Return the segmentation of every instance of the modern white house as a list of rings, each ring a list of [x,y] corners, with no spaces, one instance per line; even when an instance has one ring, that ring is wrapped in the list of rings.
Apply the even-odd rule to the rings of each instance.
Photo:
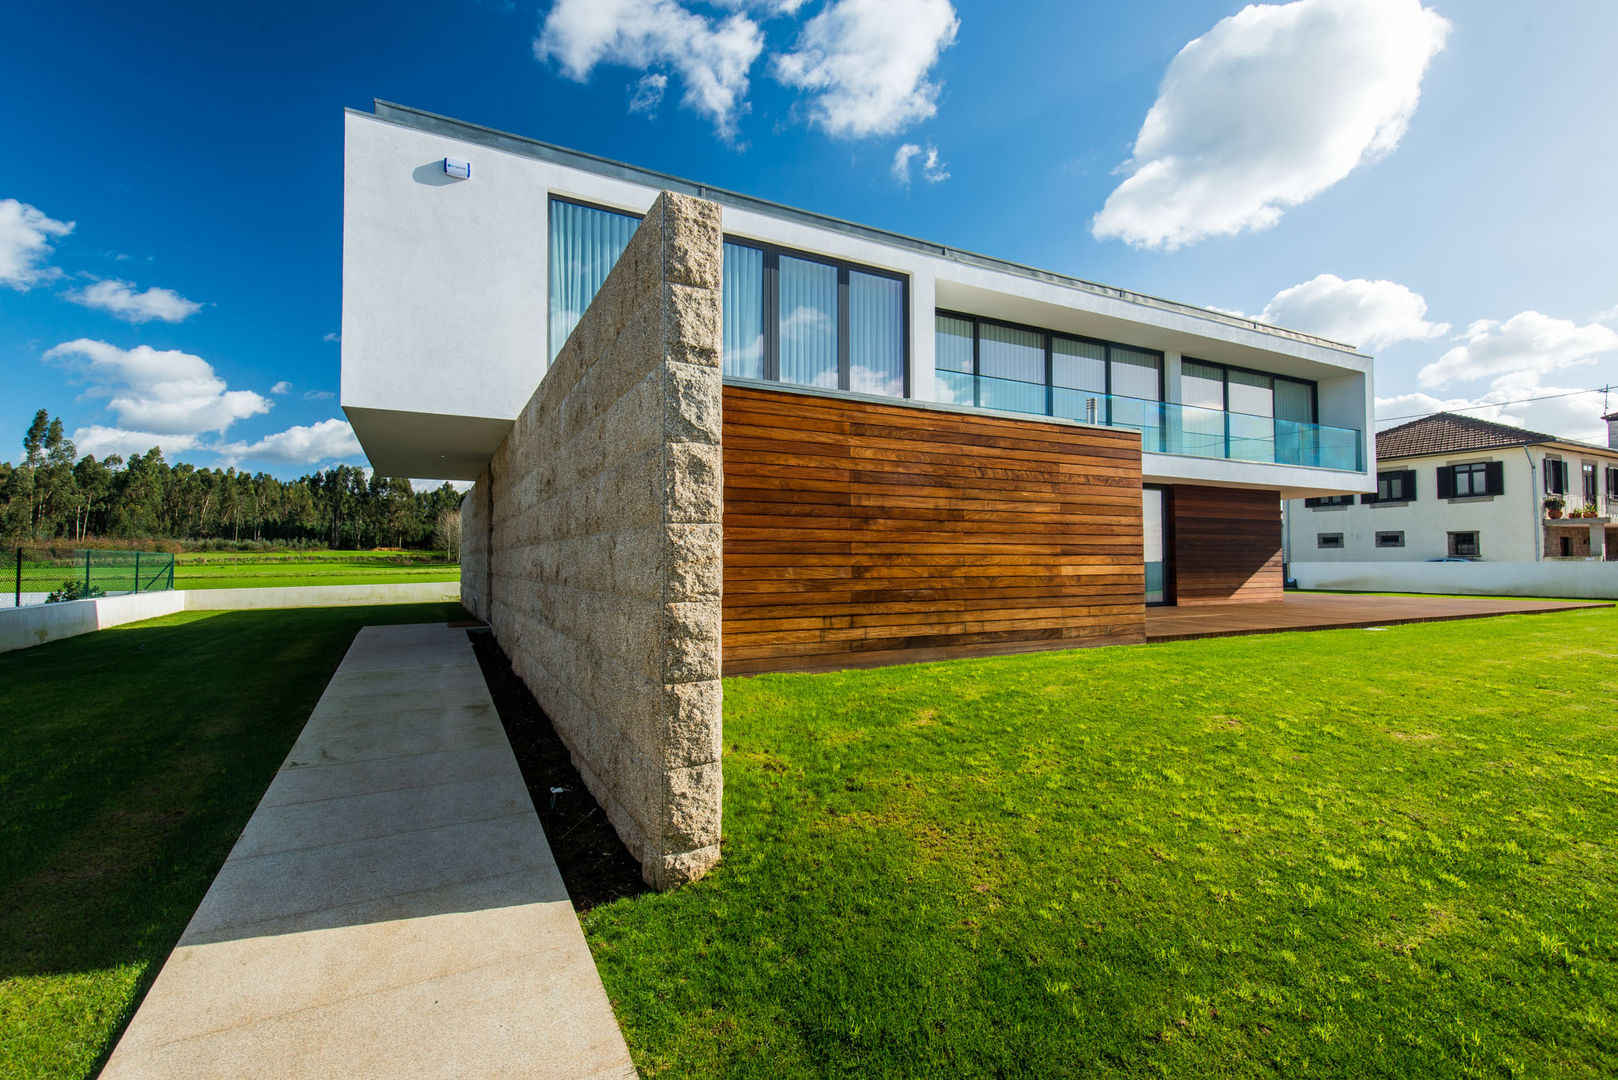
[[[697,877],[718,859],[722,676],[1144,641],[1146,606],[1281,601],[1281,501],[1371,491],[1372,359],[1343,344],[872,228],[380,101],[346,117],[341,402],[374,467],[388,474],[477,481],[464,500],[462,603],[489,623],[650,882],[664,887]]]
[[[1365,491],[1372,485],[1367,446],[1373,393],[1371,359],[1345,345],[1216,312],[1032,268],[819,215],[404,107],[377,101],[373,111],[346,114],[341,402],[373,465],[389,474],[475,480],[523,407],[643,214],[663,189],[711,200],[722,208],[724,247],[723,377],[727,384],[871,397],[929,407],[1007,412],[1138,431],[1152,602],[1174,601],[1177,572],[1167,521],[1175,489],[1210,488],[1266,494],[1277,513],[1280,499]]]
[[[1610,446],[1603,447],[1463,415],[1441,412],[1376,433],[1376,491],[1357,496],[1315,497],[1287,502],[1285,536],[1290,571],[1304,586],[1447,590],[1470,581],[1477,587],[1464,590],[1560,595],[1587,577],[1598,590],[1573,595],[1608,595],[1598,584],[1608,576],[1618,589],[1618,412],[1608,416]],[[1594,575],[1544,568],[1544,564],[1605,563]],[[1467,560],[1479,565],[1470,569],[1433,566],[1437,559]]]

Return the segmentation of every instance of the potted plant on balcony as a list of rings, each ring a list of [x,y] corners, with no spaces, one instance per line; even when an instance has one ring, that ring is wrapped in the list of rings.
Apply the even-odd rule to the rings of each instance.
[[[1549,496],[1544,501],[1544,508],[1549,519],[1560,519],[1563,515],[1565,500],[1559,496]]]

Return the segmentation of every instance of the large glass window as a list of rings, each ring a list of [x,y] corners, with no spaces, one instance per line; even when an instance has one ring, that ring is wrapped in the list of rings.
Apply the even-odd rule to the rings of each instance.
[[[907,394],[907,285],[903,276],[787,252],[764,245],[726,240],[723,247],[722,364],[726,376],[780,381],[896,397]],[[638,216],[553,198],[549,210],[549,355],[554,358],[601,287],[641,220]]]
[[[938,400],[949,403],[975,405],[975,325],[972,320],[939,314],[935,316],[935,394]]]
[[[1046,413],[1045,336],[1034,331],[991,323],[981,323],[979,329],[978,358],[980,382],[978,404],[984,407],[1023,412]]]
[[[1153,352],[983,319],[939,312],[935,321],[935,389],[939,400],[1132,427],[1153,428],[1161,426],[1161,355]],[[1147,438],[1155,448],[1156,435]]]
[[[901,279],[852,270],[848,272],[849,292],[849,390],[901,398],[905,392],[905,287]]]
[[[1225,408],[1224,368],[1214,365],[1187,359],[1182,362],[1181,403],[1195,408],[1221,410]]]
[[[907,287],[902,277],[740,241],[727,241],[724,309],[725,375],[895,397],[907,394]]]
[[[640,223],[637,216],[585,206],[560,199],[551,199],[549,212],[549,357],[554,359],[600,288]]]
[[[723,291],[722,310],[723,374],[758,379],[764,378],[764,323],[761,299],[763,294],[764,252],[760,249],[726,242],[723,249]]]
[[[1052,342],[1052,382],[1054,387],[1081,392],[1088,395],[1101,395],[1107,393],[1107,348],[1104,344],[1055,335]],[[1154,368],[1152,392],[1150,396],[1155,397],[1156,381]]]
[[[779,380],[800,385],[837,388],[839,384],[839,336],[838,267],[782,255],[779,261],[779,312],[778,316]]]

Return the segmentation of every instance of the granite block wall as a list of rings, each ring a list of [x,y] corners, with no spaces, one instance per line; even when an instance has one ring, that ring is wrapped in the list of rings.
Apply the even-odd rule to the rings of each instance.
[[[722,231],[718,205],[664,191],[650,211],[464,504],[463,604],[485,620],[571,751],[575,765],[653,886],[665,889],[701,876],[719,857],[721,796],[720,602],[722,575],[721,385],[720,350]]]

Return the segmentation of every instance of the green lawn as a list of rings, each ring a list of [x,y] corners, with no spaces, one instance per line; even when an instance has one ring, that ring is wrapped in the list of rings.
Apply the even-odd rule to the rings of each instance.
[[[0,1077],[85,1077],[94,1071],[128,1012],[173,946],[360,626],[371,624],[442,621],[465,617],[456,604],[182,614],[0,655]]]
[[[593,909],[585,929],[643,1077],[1057,1077],[1072,1076],[1597,1077],[1618,1073],[1618,613],[1602,611],[1099,649],[826,675],[772,676],[726,681],[725,861],[702,883]]]

